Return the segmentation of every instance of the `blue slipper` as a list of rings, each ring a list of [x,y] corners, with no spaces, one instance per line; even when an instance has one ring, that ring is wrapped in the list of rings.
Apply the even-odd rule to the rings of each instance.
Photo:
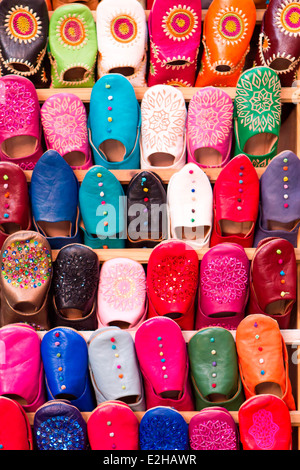
[[[94,249],[107,248],[124,248],[127,235],[126,227],[125,196],[122,186],[116,177],[107,168],[96,165],[88,170],[82,182],[79,192],[79,203],[82,219],[81,228],[84,235],[84,244]]]
[[[97,81],[92,90],[90,104],[90,110],[88,120],[88,127],[89,139],[96,165],[101,165],[109,169],[136,169],[140,168],[140,150],[139,143],[141,123],[141,111],[132,85],[126,77],[120,74],[109,74],[102,77]]]
[[[79,183],[72,169],[60,155],[57,151],[52,150],[48,150],[39,159],[32,173],[30,192],[32,211],[33,224],[36,231],[46,237],[52,249],[59,249],[68,244],[81,242],[81,237],[79,227],[79,212],[78,201]]]

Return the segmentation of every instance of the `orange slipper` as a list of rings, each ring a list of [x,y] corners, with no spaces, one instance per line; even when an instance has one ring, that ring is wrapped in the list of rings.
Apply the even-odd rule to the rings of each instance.
[[[289,369],[287,349],[280,331],[277,321],[266,315],[262,314],[252,314],[244,318],[237,327],[236,334],[236,346],[237,350],[240,374],[244,389],[246,399],[262,394],[271,394],[277,396],[283,400],[290,410],[295,410],[295,402],[292,394],[292,390],[289,375]]]
[[[256,8],[253,0],[213,0],[207,11],[203,26],[203,37],[202,41],[204,47],[201,64],[201,68],[196,81],[195,87],[215,86],[222,87],[235,87],[244,67],[246,56],[250,49],[250,44],[256,21]]]

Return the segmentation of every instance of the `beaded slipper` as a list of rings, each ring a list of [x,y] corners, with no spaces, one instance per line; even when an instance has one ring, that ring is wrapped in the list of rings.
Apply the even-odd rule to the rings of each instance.
[[[195,163],[188,163],[181,169],[172,175],[169,181],[167,195],[169,222],[169,238],[181,240],[189,244],[195,249],[203,249],[209,246],[210,239],[213,223],[213,192],[211,184],[206,174]]]
[[[283,151],[273,159],[263,173],[260,179],[260,200],[258,220],[254,240],[254,246],[257,246],[260,241],[269,237],[279,237],[287,240],[296,248],[300,224],[300,202],[299,198],[300,188],[300,162],[298,156],[290,151]]]
[[[52,298],[53,314],[50,322],[56,326],[67,326],[79,330],[94,330],[97,328],[96,305],[96,298],[99,275],[99,262],[97,254],[90,248],[84,245],[78,244],[71,244],[62,248],[58,253],[53,266]]]
[[[96,397],[97,405],[109,400],[115,400],[123,402],[130,406],[133,411],[145,411],[144,391],[142,379],[136,355],[134,340],[129,332],[114,326],[110,326],[98,329],[91,334],[88,341],[88,347],[90,374]]]
[[[281,334],[279,326],[276,320],[264,314],[253,314],[245,317],[238,326],[236,332],[236,345],[238,357],[240,374],[245,394],[245,398],[248,399],[256,395],[265,394],[270,394],[275,395],[283,400],[290,410],[295,410],[295,404],[289,374],[289,367],[287,347]]]
[[[255,66],[261,66],[270,67],[278,74],[282,87],[291,87],[297,79],[297,74],[300,62],[300,7],[299,2],[292,0],[272,0],[264,14],[261,27],[258,44],[258,49],[255,60]]]
[[[138,169],[140,166],[140,152],[139,143],[141,123],[141,112],[139,103],[132,85],[126,77],[120,74],[115,73],[104,76],[98,80],[92,90],[90,104],[90,108],[88,120],[88,131],[90,144],[92,148],[95,164],[110,169]]]
[[[103,248],[124,248],[126,239],[126,226],[125,199],[123,187],[113,173],[101,166],[95,165],[88,170],[83,180],[79,190],[79,202],[82,219],[81,224],[81,228],[83,232],[84,244],[92,248],[98,249]]]
[[[3,360],[0,365],[0,395],[5,396],[12,397],[19,403],[23,410],[27,413],[35,412],[45,401],[44,370],[40,350],[41,341],[39,335],[30,325],[22,323],[14,323],[16,324],[3,326],[0,329],[0,336],[2,355]]]
[[[49,59],[47,53],[49,22],[49,15],[47,5],[45,0],[26,0],[20,4],[12,0],[2,0],[0,4],[0,22],[1,26],[0,45],[0,67],[2,76],[12,74],[28,78],[34,84],[35,88],[49,88],[51,79]]]
[[[250,43],[254,30],[256,22],[256,9],[253,0],[213,0],[208,9],[203,26],[203,51],[200,70],[196,80],[196,87],[214,86],[223,87],[235,87],[239,77],[244,69],[246,57],[250,49]]]
[[[222,90],[212,87],[205,87],[194,94],[191,99],[189,105],[187,119],[187,146],[188,162],[194,163],[198,164],[201,168],[217,168],[224,167],[230,159],[233,133],[233,105],[232,100],[228,94]]]
[[[145,271],[142,265],[136,261],[128,258],[114,258],[103,262],[100,273],[97,300],[97,309],[98,327],[109,326],[117,326],[123,329],[135,329],[145,320],[147,311],[146,282],[146,278]]]
[[[180,451],[189,450],[188,425],[182,415],[177,411],[171,408],[163,406],[158,406],[146,411],[140,422],[140,432],[139,441],[141,450],[173,450]]]
[[[255,225],[258,217],[259,205],[259,179],[256,171],[249,158],[244,155],[239,155],[230,160],[227,164],[221,171],[215,183],[213,193],[213,205],[214,223],[211,238],[210,246],[225,242],[236,243],[246,248],[252,247],[255,233]]]
[[[277,153],[280,127],[281,127],[281,85],[277,73],[268,67],[254,67],[253,69],[247,70],[240,76],[237,85],[234,106],[235,155],[243,153],[248,156],[255,167],[265,167]]]
[[[289,410],[285,403],[281,399],[274,395],[270,394],[265,394],[254,396],[245,401],[240,408],[238,414],[241,443],[243,450],[268,450],[272,451],[285,450],[291,450],[292,440],[292,431],[291,420]]]
[[[286,240],[279,238],[268,238],[261,241],[255,250],[251,264],[250,279],[250,294],[247,312],[249,314],[261,313],[269,316],[277,321],[280,329],[284,329],[289,328],[291,321],[291,315],[296,301],[297,281],[297,272],[295,251],[293,245]]]
[[[143,322],[136,331],[135,336],[135,346],[138,360],[143,379],[147,409],[157,406],[171,407],[179,411],[192,411],[194,408],[194,403],[189,376],[189,366],[186,345],[181,329],[174,321],[169,318],[156,317]]]
[[[16,400],[1,396],[0,399],[0,436],[1,450],[16,451],[26,451],[33,450],[33,437],[29,419],[27,415],[20,404]]]
[[[147,291],[149,304],[148,313],[148,318],[159,317],[170,317],[179,325],[182,330],[193,330],[195,317],[195,299],[198,286],[199,268],[199,261],[197,253],[194,248],[187,243],[179,240],[168,240],[161,243],[154,248],[150,255],[147,267]]]
[[[189,423],[189,440],[191,449],[200,451],[207,450],[219,450],[221,451],[228,450],[232,451],[239,450],[239,433],[238,428],[234,420],[229,411],[222,407],[216,406],[214,407],[204,408],[198,414],[193,415]]]
[[[32,170],[43,153],[42,143],[41,145],[42,129],[40,119],[40,107],[37,93],[33,84],[30,80],[24,77],[12,75],[8,75],[0,78],[0,96],[3,96],[0,100],[0,145],[1,143],[0,158],[1,161],[8,161],[16,164],[24,170]]]
[[[9,162],[0,162],[0,179],[2,183],[0,187],[0,198],[2,210],[2,213],[0,217],[0,249],[8,236],[20,230],[29,230],[31,227],[31,212],[27,180],[23,171],[19,166]]]
[[[49,55],[51,63],[51,86],[56,88],[75,87],[73,88],[92,87],[95,83],[95,70],[97,54],[97,35],[95,22],[91,10],[85,5],[78,3],[66,4],[55,9],[51,17],[49,27]]]
[[[250,263],[243,247],[239,245],[231,243],[222,243],[213,247],[204,254],[200,266],[200,277],[198,301],[198,305],[195,324],[197,329],[212,326],[220,326],[230,330],[235,329],[242,319],[244,318],[249,295],[249,273]]]
[[[216,405],[223,407],[229,411],[233,411],[238,410],[244,399],[243,389],[241,379],[239,375],[238,360],[235,342],[232,333],[223,327],[213,327],[203,328],[193,335],[188,343],[188,353],[190,365],[192,384],[195,397],[197,411]]]
[[[88,438],[91,450],[139,450],[139,421],[136,415],[127,404],[120,402],[110,400],[97,406],[92,412],[89,417],[87,423]]]
[[[87,129],[87,115],[85,107],[83,103],[76,95],[69,93],[58,93],[46,99],[41,109],[41,119],[47,150],[51,149],[58,152],[74,170],[87,170],[93,165],[91,152],[89,144]]]
[[[2,272],[0,279],[0,284],[2,296],[1,301],[1,325],[5,325],[13,323],[24,322],[32,325],[37,329],[49,329],[49,293],[52,277],[52,258],[50,246],[46,238],[34,231],[18,231],[7,238],[3,244],[0,255]]]
[[[33,224],[37,231],[47,238],[52,249],[59,249],[68,244],[81,242],[81,235],[79,229],[79,215],[78,200],[79,184],[74,172],[67,162],[63,159],[57,151],[53,150],[47,150],[40,159],[32,172],[31,185],[31,200]]]
[[[88,350],[86,341],[82,335],[74,329],[67,327],[58,327],[50,330],[43,337],[41,343],[41,354],[45,372],[45,381],[48,400],[59,399],[63,399],[67,400],[81,411],[93,411],[95,404],[94,397],[89,375],[88,360]]]
[[[182,92],[176,88],[169,85],[154,85],[145,92],[141,104],[142,125],[141,128],[141,168],[146,169],[154,170],[158,168],[163,169],[179,169],[183,167],[186,161],[186,123],[187,113],[185,101]]]
[[[148,23],[150,46],[150,66],[148,78],[148,87],[159,84],[178,86],[185,86],[193,87],[195,83],[197,65],[198,53],[200,45],[201,31],[201,2],[195,0],[191,0],[187,6],[173,0],[155,0],[149,14]]]
[[[111,73],[119,73],[125,76],[134,87],[143,87],[147,86],[146,77],[147,53],[147,24],[145,10],[138,0],[127,0],[126,3],[122,0],[103,0],[98,4],[96,17],[98,44],[98,75],[100,78],[105,75]]]
[[[52,450],[61,451],[86,450],[88,445],[87,434],[87,428],[86,423],[80,411],[72,404],[64,400],[51,400],[39,408],[34,415],[33,431],[37,450],[48,451]]]

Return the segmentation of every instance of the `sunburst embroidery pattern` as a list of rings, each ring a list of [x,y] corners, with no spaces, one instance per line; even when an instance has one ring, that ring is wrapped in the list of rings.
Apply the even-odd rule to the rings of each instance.
[[[280,31],[286,35],[297,37],[300,36],[300,6],[299,2],[297,2],[290,0],[285,0],[282,4],[278,9],[275,16],[275,23],[278,27]]]
[[[41,26],[42,24],[39,17],[37,15],[32,9],[27,6],[24,7],[21,5],[12,8],[6,16],[5,21],[5,27],[6,31],[10,38],[16,42],[23,43],[30,43],[36,40],[41,34]]]
[[[79,49],[83,47],[87,44],[88,38],[88,29],[85,20],[79,15],[65,15],[57,22],[56,32],[59,43],[64,47],[68,47],[70,49]]]
[[[224,44],[231,45],[240,43],[245,37],[248,31],[248,23],[246,15],[239,8],[229,7],[231,8],[222,9],[216,16],[214,21],[213,30],[216,40],[220,41]]]
[[[175,41],[184,41],[191,37],[196,31],[199,23],[199,19],[195,11],[191,7],[184,5],[185,6],[178,5],[177,7],[171,8],[169,10],[163,18],[162,24],[162,28],[168,38],[172,39]]]

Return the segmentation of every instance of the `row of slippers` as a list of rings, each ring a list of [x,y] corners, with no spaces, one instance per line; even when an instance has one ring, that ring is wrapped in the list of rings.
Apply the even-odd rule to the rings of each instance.
[[[30,77],[38,87],[91,87],[95,83],[96,65],[98,58],[98,77],[118,70],[127,77],[134,86],[152,86],[156,84],[167,84],[179,86],[235,86],[244,68],[256,22],[256,7],[253,0],[213,0],[209,8],[202,27],[201,14],[202,10],[201,1],[191,0],[188,6],[169,0],[157,0],[153,3],[147,23],[145,10],[138,0],[128,0],[125,5],[122,0],[102,0],[97,7],[95,20],[88,6],[77,3],[66,4],[55,9],[49,21],[46,0],[28,0],[18,7],[12,0],[2,0],[0,7],[0,22],[4,25],[0,37],[1,52],[0,59],[2,74],[13,73]],[[271,0],[263,18],[254,66],[271,66],[284,86],[291,86],[296,79],[300,59],[299,54],[299,5],[291,0]],[[197,72],[201,40],[203,44],[203,54],[201,60],[201,70]],[[149,74],[147,79],[148,42],[149,40]]]
[[[259,426],[262,422],[271,424],[273,410],[277,421],[283,409],[283,436],[286,432],[287,418],[295,406],[289,374],[288,353],[277,322],[265,315],[255,314],[245,318],[238,326],[235,339],[229,330],[218,327],[200,329],[189,339],[187,346],[179,326],[171,318],[156,318],[148,320],[137,329],[134,337],[128,332],[117,327],[109,327],[96,330],[87,340],[78,332],[70,328],[59,327],[46,332],[42,339],[32,327],[24,324],[8,325],[0,329],[0,336],[6,356],[6,364],[0,367],[0,396],[19,396],[19,402],[25,412],[34,412],[37,422],[41,423],[38,418],[47,415],[47,399],[56,411],[60,410],[51,400],[68,400],[75,413],[74,406],[81,412],[93,412],[95,407],[112,400],[124,403],[134,412],[151,410],[157,407],[171,408],[179,412],[221,407],[228,411],[236,411],[248,406],[246,401],[251,399],[254,409],[257,396],[261,395],[265,413],[253,420],[253,435],[261,433],[261,440],[274,439],[274,433],[264,435],[264,427]],[[45,435],[45,445],[53,443],[58,436]],[[153,428],[160,432],[156,421]],[[110,421],[108,408],[105,418]],[[106,428],[106,432],[113,432],[113,428]],[[149,443],[150,435],[143,444]],[[271,395],[272,399],[266,399],[266,395]],[[40,435],[40,445],[44,442]]]
[[[228,93],[215,87],[205,87],[195,92],[187,108],[183,94],[179,89],[170,85],[156,85],[147,89],[139,105],[133,86],[122,74],[108,74],[99,79],[92,89],[88,115],[84,104],[75,94],[64,92],[55,94],[48,98],[40,108],[37,92],[29,78],[8,75],[0,78],[1,95],[0,110],[0,123],[1,161],[13,161],[25,170],[32,170],[43,152],[44,140],[46,148],[58,151],[74,169],[86,170],[95,164],[111,169],[180,169],[187,162],[194,162],[202,168],[222,168],[235,155],[242,153],[248,156],[254,166],[266,166],[277,153],[281,123],[281,87],[277,74],[267,67],[257,67],[244,72],[238,82],[234,104]]]
[[[12,162],[0,162],[0,224],[0,248],[9,235],[16,231],[33,229],[47,238],[52,249],[59,249],[69,243],[82,243],[94,249],[125,248],[153,248],[159,243],[168,239],[182,240],[190,244],[195,250],[205,249],[225,242],[236,243],[246,248],[257,247],[259,242],[269,237],[278,237],[288,240],[296,249],[300,219],[299,184],[300,160],[292,151],[284,151],[274,157],[260,178],[247,155],[238,155],[231,159],[220,172],[213,186],[204,170],[190,162],[172,175],[167,186],[162,181],[158,174],[150,170],[139,171],[126,186],[120,182],[112,171],[98,165],[91,166],[80,183],[71,167],[56,150],[48,150],[39,159],[33,170],[29,189],[24,171]]]
[[[113,326],[132,331],[149,319],[168,316],[183,330],[191,330],[212,326],[218,326],[234,331],[245,317],[258,312],[275,320],[281,329],[291,328],[294,322],[293,314],[296,301],[297,282],[296,259],[293,246],[286,240],[274,237],[263,240],[255,251],[251,263],[242,247],[236,244],[224,243],[209,249],[200,262],[196,251],[183,241],[170,240],[159,244],[151,253],[146,270],[140,262],[123,256],[109,259],[100,266],[97,254],[90,248],[80,244],[72,244],[62,247],[53,263],[50,247],[46,239],[38,233],[30,231],[21,231],[8,237],[1,250],[1,326],[13,323],[25,322],[32,325],[36,330],[47,330],[52,327],[65,326],[81,331]]]
[[[281,399],[271,394],[265,394],[256,396],[246,401],[238,411],[239,425],[237,425],[229,412],[224,408],[216,406],[204,409],[193,416],[188,424],[177,410],[166,407],[156,407],[145,412],[140,421],[127,404],[117,401],[108,401],[96,407],[86,421],[78,409],[65,400],[52,400],[43,405],[35,414],[32,430],[27,416],[17,402],[5,397],[0,397],[0,422],[1,426],[0,437],[1,449],[29,451],[33,450],[44,451],[55,450],[71,451],[75,450],[108,451],[114,450],[143,451],[159,450],[169,451],[174,450],[193,451],[214,450],[222,451],[257,450],[283,451],[292,449],[292,429],[289,411]],[[180,457],[173,456],[172,461],[180,461]]]

